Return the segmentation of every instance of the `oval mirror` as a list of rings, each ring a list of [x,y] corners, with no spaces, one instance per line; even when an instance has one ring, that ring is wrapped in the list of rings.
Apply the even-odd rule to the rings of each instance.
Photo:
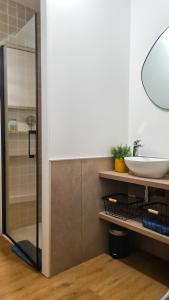
[[[165,109],[169,109],[169,28],[167,28],[157,40],[152,47],[147,56],[142,68],[142,72],[141,76],[144,89],[146,93],[152,102],[159,107]]]

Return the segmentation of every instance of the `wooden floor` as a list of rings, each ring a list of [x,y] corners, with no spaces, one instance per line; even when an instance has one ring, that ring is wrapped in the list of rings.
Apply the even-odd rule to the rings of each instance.
[[[144,253],[137,253],[124,260],[113,260],[108,255],[104,254],[78,266],[58,275],[48,279],[44,277],[29,267],[11,252],[11,247],[7,241],[0,237],[0,300],[24,300],[37,299],[46,300],[50,299],[63,300],[135,300],[159,300],[164,293],[169,289],[169,264],[156,258]]]

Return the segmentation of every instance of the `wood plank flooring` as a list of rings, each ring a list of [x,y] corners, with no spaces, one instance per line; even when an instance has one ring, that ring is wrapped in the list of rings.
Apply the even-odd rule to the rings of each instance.
[[[105,254],[99,256],[74,268],[48,279],[28,266],[17,257],[11,250],[11,246],[4,238],[0,237],[0,300],[49,300],[136,300],[160,300],[161,296],[169,289],[169,264],[161,260],[144,253],[136,253],[123,260],[114,260],[109,256]]]

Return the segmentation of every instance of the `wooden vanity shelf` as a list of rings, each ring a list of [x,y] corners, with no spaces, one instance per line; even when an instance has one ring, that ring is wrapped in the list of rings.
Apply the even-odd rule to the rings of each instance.
[[[142,225],[141,221],[132,219],[124,220],[121,219],[108,214],[104,211],[99,213],[99,218],[103,220],[120,226],[128,229],[135,232],[153,239],[164,243],[169,245],[169,236],[164,235],[147,228],[146,228]],[[165,178],[161,179],[157,179],[143,178],[139,177],[126,173],[118,173],[114,171],[107,171],[103,172],[100,172],[99,175],[100,178],[111,180],[125,182],[130,184],[134,184],[143,186],[159,188],[160,189],[169,190],[169,178],[167,175]]]
[[[169,190],[169,176],[167,176],[161,179],[157,179],[145,178],[135,176],[128,173],[120,173],[113,171],[104,171],[106,172],[101,172],[99,173],[99,177],[102,178],[119,181],[128,183],[140,185],[149,187],[153,187],[166,190]]]
[[[100,212],[99,214],[99,218],[109,222],[120,226],[143,235],[159,241],[169,245],[169,237],[158,233],[154,231],[144,227],[143,226],[140,221],[132,220],[131,219],[126,221],[123,220],[112,216],[107,214],[104,212]]]

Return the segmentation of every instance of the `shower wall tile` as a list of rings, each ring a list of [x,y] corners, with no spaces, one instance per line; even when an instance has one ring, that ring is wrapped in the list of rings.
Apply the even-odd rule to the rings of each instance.
[[[41,20],[40,13],[39,11],[37,14],[37,85],[38,91],[37,89],[38,99],[38,104],[37,109],[38,115],[37,113],[38,119],[37,117],[38,131],[38,176],[38,189],[39,207],[39,219],[41,222],[42,218],[42,162],[41,143],[42,139],[41,134],[41,25],[40,18]],[[30,10],[26,10],[26,18],[30,18],[29,13],[32,13],[28,11]]]
[[[24,19],[26,22],[26,7],[25,7],[22,5],[17,3],[16,10],[16,14],[18,19],[21,18],[19,19]]]
[[[12,26],[16,28],[17,27],[17,23],[18,23],[16,18],[12,16],[8,16],[8,21],[10,26]]]
[[[10,228],[20,227],[28,225],[35,223],[35,200],[36,186],[35,182],[36,178],[36,164],[34,159],[32,159],[30,164],[30,159],[26,158],[21,159],[9,158],[9,192],[10,196],[9,201],[9,212]],[[13,36],[15,36],[26,23],[31,19],[35,12],[35,11],[23,5],[18,4],[12,0],[0,0],[0,42],[9,40]],[[39,196],[39,205],[40,209],[39,214],[41,221],[41,154],[40,150],[41,146],[41,134],[40,130],[41,118],[41,61],[40,36],[40,15],[38,12],[37,16],[38,30],[37,29],[38,37],[38,68],[37,72],[38,78],[38,113],[39,117],[38,121],[39,127]],[[16,138],[16,142],[9,145],[9,152],[14,154],[27,153],[27,142],[22,138],[22,145],[18,146],[18,141]]]
[[[11,38],[11,36],[16,34],[31,18],[34,15],[35,11],[23,5],[19,4],[14,1],[10,0],[0,0],[0,41],[6,40]]]
[[[8,18],[7,14],[5,14],[1,12],[0,13],[0,22],[7,24],[8,22]],[[15,18],[15,20],[16,20],[16,19]]]
[[[8,16],[10,16],[16,19],[15,20],[17,19],[17,8],[9,5],[7,7],[7,12]]]
[[[36,193],[36,161],[35,159],[31,159],[27,157],[19,158],[15,157],[17,158],[10,158],[8,162],[8,176],[9,198],[9,204],[12,204],[16,202],[22,202],[27,201],[27,197],[30,196],[30,197],[34,196],[35,199]]]
[[[27,117],[31,115],[35,117],[36,119],[36,114],[35,110],[21,110],[9,109],[8,112],[8,120],[15,119],[17,120],[17,129],[18,133],[9,133],[8,136],[8,144],[9,142],[8,148],[9,148],[8,152],[9,156],[18,156],[23,155],[28,156],[28,130],[30,129],[26,123],[26,121]],[[35,149],[32,150],[35,152]],[[35,127],[32,128],[35,129]]]
[[[5,34],[7,35],[8,34],[9,24],[5,23],[4,23],[0,21],[0,31]]]
[[[22,227],[31,225],[36,224],[36,202],[34,201],[26,201],[28,202],[19,203],[15,203],[8,206],[8,214],[7,216],[8,220],[7,224],[8,224],[7,232],[10,233],[10,231],[17,229]]]
[[[7,2],[1,1],[0,2],[0,12],[7,15]]]
[[[7,0],[2,0],[0,1],[4,1],[8,2],[8,6],[9,5],[13,7],[16,7],[17,5],[17,3],[15,1],[11,0],[12,1],[8,0],[6,1]]]
[[[22,28],[25,24],[25,20],[23,19],[19,19],[18,17],[17,22],[17,24],[18,28]]]
[[[32,9],[30,8],[26,8],[25,13],[27,14],[25,15],[27,22],[32,16]]]

